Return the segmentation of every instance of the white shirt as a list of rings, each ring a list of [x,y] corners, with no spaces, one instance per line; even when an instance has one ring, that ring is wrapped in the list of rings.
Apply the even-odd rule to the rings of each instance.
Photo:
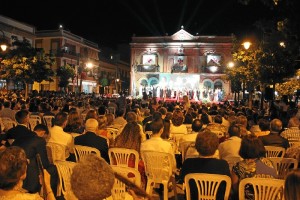
[[[74,151],[74,142],[73,137],[69,134],[65,132],[64,132],[62,127],[54,125],[56,126],[51,127],[49,131],[50,133],[50,137],[48,142],[52,142],[60,144],[67,146],[68,149],[70,153],[73,153]]]
[[[223,142],[219,144],[218,151],[219,149],[220,158],[226,160],[226,158],[231,157],[240,157],[239,152],[241,145],[241,138],[236,136],[232,136]]]

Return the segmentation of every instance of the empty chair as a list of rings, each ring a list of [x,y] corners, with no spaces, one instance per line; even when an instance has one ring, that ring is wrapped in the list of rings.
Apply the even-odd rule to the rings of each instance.
[[[268,158],[272,161],[273,165],[277,172],[279,180],[280,179],[285,179],[285,177],[289,171],[291,171],[293,169],[297,169],[298,167],[298,160],[297,160],[293,158],[278,158],[274,157],[272,158]]]
[[[97,156],[101,157],[101,154],[99,150],[93,147],[86,146],[80,145],[74,145],[74,150],[75,154],[76,162],[78,162],[83,159],[86,155],[92,154],[96,154]]]
[[[53,125],[54,116],[48,115],[41,117],[43,118],[43,122],[48,128],[48,129],[52,127]]]
[[[231,186],[231,179],[229,176],[217,174],[199,173],[191,173],[186,175],[184,181],[184,185],[186,189],[186,199],[188,200],[203,199],[220,199],[220,197],[224,197],[224,200],[228,200],[229,198]],[[194,193],[196,188],[198,193]],[[192,190],[190,189],[194,189],[193,193]],[[198,198],[195,197],[198,196]]]
[[[59,179],[57,189],[57,196],[59,196],[63,195],[65,200],[77,200],[77,199],[72,190],[71,186],[71,182],[70,180],[72,172],[73,167],[77,164],[76,163],[68,161],[56,161],[55,163],[56,169],[57,167],[58,175]]]
[[[139,187],[141,186],[141,176],[138,170],[134,169],[134,168],[118,166],[112,166],[112,168],[114,171],[114,172],[119,174],[127,178],[133,183]],[[115,182],[113,187],[112,190],[112,199],[115,200],[123,200],[127,198],[125,197],[129,195],[127,192],[125,183],[122,182],[116,178],[115,177]]]
[[[152,191],[155,184],[162,184],[163,186],[163,200],[168,200],[168,189],[169,183],[171,183],[173,187],[173,191],[175,196],[175,199],[177,200],[177,195],[175,177],[175,173],[173,170],[172,155],[168,153],[159,152],[153,151],[142,151],[141,154],[142,159],[144,162],[146,175],[148,179],[147,181],[146,192],[151,195],[152,195]]]
[[[139,157],[139,153],[136,150],[132,149],[123,148],[113,147],[114,148],[109,148],[108,152],[109,156],[110,164],[113,165],[128,167],[130,167],[134,168],[138,170]]]
[[[239,200],[244,200],[246,199],[245,194],[245,190],[246,184],[249,189],[248,185],[252,185],[254,197],[253,199],[256,200],[273,200],[282,199],[283,196],[284,180],[271,178],[245,178],[240,181],[239,186]]]
[[[285,153],[286,150],[284,149],[286,148],[274,146],[265,146],[266,152],[266,157],[283,157]]]
[[[51,163],[54,163],[56,161],[65,161],[68,156],[67,152],[67,147],[64,145],[57,143],[51,142],[47,142],[46,146],[48,158]]]

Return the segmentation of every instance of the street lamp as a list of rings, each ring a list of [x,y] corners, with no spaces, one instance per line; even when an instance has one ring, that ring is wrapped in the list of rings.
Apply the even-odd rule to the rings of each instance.
[[[82,84],[84,76],[83,77],[84,66],[79,66],[78,68],[78,72],[76,73],[79,73],[80,77],[80,80],[79,93],[83,92],[82,91]],[[91,69],[93,68],[93,64],[90,62],[89,62],[85,64],[86,68]],[[78,75],[77,76],[78,78]],[[77,82],[78,84],[78,81]]]
[[[5,38],[5,36],[4,31],[0,30],[2,33],[2,38],[0,40],[0,46],[2,51],[6,51],[6,50],[8,46],[8,42]]]

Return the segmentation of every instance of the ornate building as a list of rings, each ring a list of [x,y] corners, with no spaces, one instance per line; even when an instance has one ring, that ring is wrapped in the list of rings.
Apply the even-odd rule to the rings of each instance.
[[[183,28],[171,36],[145,37],[132,37],[131,48],[131,95],[134,97],[140,97],[144,94],[157,97],[169,99],[180,99],[183,95],[187,95],[194,100],[220,101],[228,96],[230,91],[230,86],[229,82],[222,79],[226,65],[232,58],[231,54],[232,40],[232,36],[196,36],[192,35],[186,31]]]

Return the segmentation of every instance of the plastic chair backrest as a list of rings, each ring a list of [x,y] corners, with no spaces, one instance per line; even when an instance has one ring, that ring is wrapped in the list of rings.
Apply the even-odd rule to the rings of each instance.
[[[80,145],[74,145],[74,150],[75,154],[76,162],[78,162],[82,159],[87,155],[92,154],[96,154],[97,156],[101,157],[101,154],[99,150],[93,147],[86,146]]]
[[[141,154],[142,159],[144,162],[146,175],[148,179],[152,179],[155,183],[161,183],[164,181],[168,181],[172,175],[172,161],[171,154],[162,152],[150,151],[142,151]]]
[[[268,178],[245,178],[240,181],[239,186],[239,200],[245,200],[245,186],[249,184],[253,186],[254,194],[254,200],[273,200],[282,199],[283,196],[284,180],[280,179]]]
[[[293,169],[297,169],[298,167],[298,160],[293,158],[278,158],[275,157],[271,158],[267,158],[271,160],[273,165],[277,172],[278,178],[281,179],[285,179],[285,177],[289,171],[290,172]]]
[[[128,167],[116,166],[111,166],[114,171],[119,174],[122,175],[127,178],[132,182],[138,186],[140,187],[141,185],[141,175],[139,171],[133,168]],[[115,178],[115,182],[113,187],[112,190],[112,199],[115,200],[122,200],[126,199],[127,192],[125,183],[122,182]]]
[[[71,181],[70,181],[73,169],[76,164],[75,162],[65,161],[55,161],[55,163],[54,163],[57,169],[59,179],[57,187],[57,196],[59,196],[63,195],[65,200],[77,200],[77,199],[72,190],[71,185]]]
[[[108,151],[110,161],[110,165],[114,165],[128,167],[132,167],[138,170],[139,157],[140,157],[138,152],[137,151],[133,149],[122,148],[114,147],[110,147]],[[132,162],[133,159],[133,164]]]
[[[2,117],[2,121],[4,126],[4,130],[6,131],[16,126],[17,126],[17,122],[13,120],[10,118],[6,117]]]
[[[45,115],[47,116],[43,116],[44,124],[49,128],[51,128],[53,125],[53,121],[55,117],[50,115]]]
[[[281,147],[273,146],[265,146],[266,152],[266,157],[284,157],[285,151],[286,151],[285,148]]]
[[[168,200],[168,187],[170,182],[172,183],[174,195],[175,195],[175,200],[177,200],[177,194],[176,187],[175,174],[173,170],[173,161],[172,154],[163,152],[149,151],[142,151],[141,154],[142,160],[144,161],[145,171],[147,177],[147,181],[146,192],[151,195],[152,189],[155,184],[158,183],[162,184],[164,189],[163,194],[163,200]]]
[[[191,188],[190,186],[191,182],[195,182],[197,187],[198,199],[212,199],[210,200],[216,199],[218,190],[222,182],[225,182],[226,184],[224,196],[224,200],[228,200],[230,194],[231,186],[231,179],[229,176],[217,174],[197,173],[190,173],[185,176],[184,184],[186,189],[186,198],[187,200],[191,200]]]
[[[57,143],[51,142],[47,142],[46,146],[48,158],[51,163],[55,163],[54,162],[59,160],[60,161],[65,161],[67,157],[67,152],[66,154],[67,149],[68,148],[64,145]]]
[[[181,152],[182,160],[182,164],[186,158],[186,154],[188,149],[190,145],[194,145],[195,143],[196,142],[188,141],[183,141],[185,142],[180,142],[179,145],[179,151]]]
[[[106,128],[106,129],[111,135],[113,139],[114,141],[117,136],[119,131],[119,130],[115,128],[108,128],[110,127]]]

